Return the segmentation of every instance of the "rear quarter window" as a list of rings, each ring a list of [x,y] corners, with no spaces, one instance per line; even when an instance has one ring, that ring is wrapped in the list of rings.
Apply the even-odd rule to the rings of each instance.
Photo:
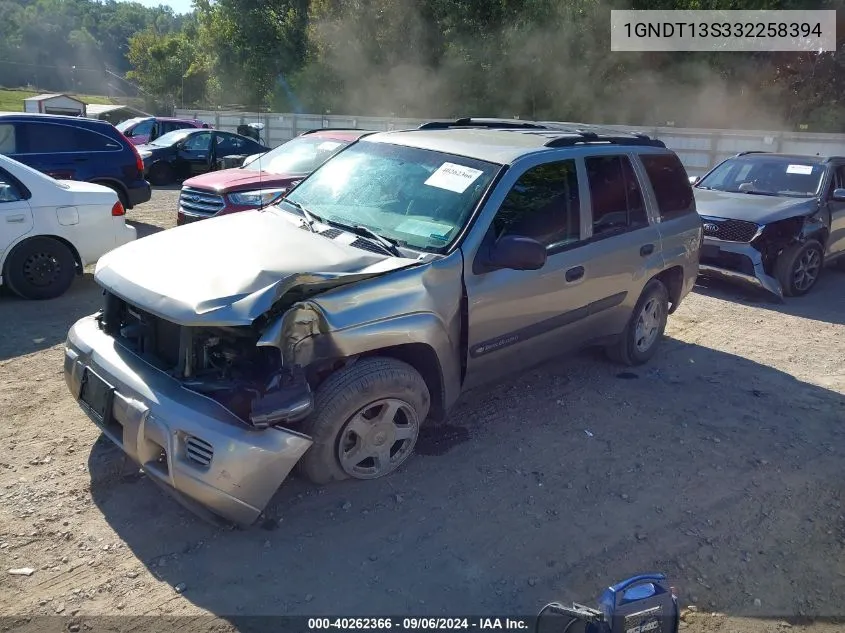
[[[116,140],[94,131],[78,128],[75,135],[76,141],[76,149],[83,151],[119,151],[124,146]]]
[[[0,154],[8,155],[17,153],[16,134],[15,125],[12,123],[0,123]]]
[[[653,189],[657,203],[661,219],[665,221],[694,212],[694,200],[692,188],[689,182],[687,172],[676,154],[641,154],[639,157],[644,167]]]

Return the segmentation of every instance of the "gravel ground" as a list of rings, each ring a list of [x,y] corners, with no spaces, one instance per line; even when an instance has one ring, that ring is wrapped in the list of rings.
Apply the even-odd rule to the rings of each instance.
[[[804,617],[845,617],[845,516],[842,477],[845,427],[845,274],[830,270],[811,295],[779,306],[727,286],[699,287],[671,319],[661,350],[647,367],[625,372],[592,351],[544,365],[512,381],[466,394],[446,425],[423,434],[417,455],[399,472],[385,480],[341,483],[318,489],[292,478],[281,487],[262,520],[248,531],[215,529],[193,517],[138,473],[124,468],[118,452],[104,441],[68,393],[62,377],[62,342],[72,321],[97,309],[101,297],[89,273],[61,298],[48,302],[23,302],[4,293],[0,305],[0,616],[72,616],[71,631],[104,615],[179,615],[188,629],[205,630],[212,619],[223,629],[242,616],[290,614],[395,615],[532,615],[549,600],[593,602],[604,586],[638,572],[657,570],[666,572],[684,604],[698,607],[685,614],[685,631],[842,630],[833,623],[810,623]],[[174,225],[177,190],[156,190],[152,201],[128,213],[142,235]],[[14,627],[44,630],[44,620],[14,620]],[[34,568],[31,576],[11,575],[7,569]]]

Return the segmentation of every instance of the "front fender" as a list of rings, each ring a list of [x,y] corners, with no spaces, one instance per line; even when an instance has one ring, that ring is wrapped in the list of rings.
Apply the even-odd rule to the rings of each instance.
[[[429,348],[436,359],[438,377],[442,393],[442,405],[445,411],[459,398],[461,387],[461,376],[459,342],[450,335],[447,327],[436,314],[429,312],[415,312],[368,322],[341,329],[330,329],[319,308],[314,303],[306,302],[296,305],[266,330],[259,344],[278,347],[281,351],[285,364],[306,367],[319,363],[375,353],[390,348],[400,348],[404,346],[423,345]]]

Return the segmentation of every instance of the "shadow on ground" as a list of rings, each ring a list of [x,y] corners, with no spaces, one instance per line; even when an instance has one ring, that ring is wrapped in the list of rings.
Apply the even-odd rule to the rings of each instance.
[[[184,583],[184,597],[203,609],[231,620],[248,615],[293,614],[378,615],[533,614],[549,600],[593,602],[604,586],[638,572],[663,570],[685,603],[756,618],[845,614],[839,597],[845,594],[845,516],[842,508],[845,400],[841,394],[810,385],[769,367],[711,349],[670,339],[648,367],[625,371],[591,352],[525,372],[520,379],[467,393],[448,423],[464,431],[428,455],[416,455],[397,473],[382,480],[340,483],[318,489],[298,480],[286,481],[257,525],[245,531],[215,529],[193,517],[142,476],[120,477],[117,450],[102,438],[89,455],[92,498],[119,537],[156,577],[173,586]]]
[[[3,329],[0,338],[0,360],[11,358],[49,348],[64,341],[68,330],[75,321],[84,316],[94,313],[102,306],[102,291],[93,280],[93,275],[87,273],[76,278],[70,289],[62,296],[52,300],[37,301],[20,299],[5,288],[0,288],[0,324],[15,323],[14,327]]]
[[[162,227],[136,220],[127,220],[127,223],[136,228],[137,239],[140,239],[164,230]]]
[[[783,303],[779,303],[766,292],[740,284],[729,283],[723,280],[698,278],[695,290],[698,294],[722,299],[811,320],[821,321],[840,325],[845,324],[845,271],[829,268],[824,270],[815,287],[807,294],[801,297],[786,297]]]

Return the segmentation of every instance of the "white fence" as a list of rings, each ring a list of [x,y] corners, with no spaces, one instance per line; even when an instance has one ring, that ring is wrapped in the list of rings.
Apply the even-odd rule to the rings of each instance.
[[[605,126],[611,128],[641,132],[660,139],[677,153],[690,175],[701,175],[718,162],[741,151],[768,151],[815,155],[845,155],[845,135],[771,131],[748,131],[661,127]],[[275,113],[258,113],[177,109],[175,116],[200,119],[212,124],[217,129],[236,132],[237,126],[245,123],[260,122],[265,126],[261,133],[265,145],[275,147],[310,129],[332,127],[349,127],[382,131],[416,127],[426,120],[359,116],[322,115]]]

